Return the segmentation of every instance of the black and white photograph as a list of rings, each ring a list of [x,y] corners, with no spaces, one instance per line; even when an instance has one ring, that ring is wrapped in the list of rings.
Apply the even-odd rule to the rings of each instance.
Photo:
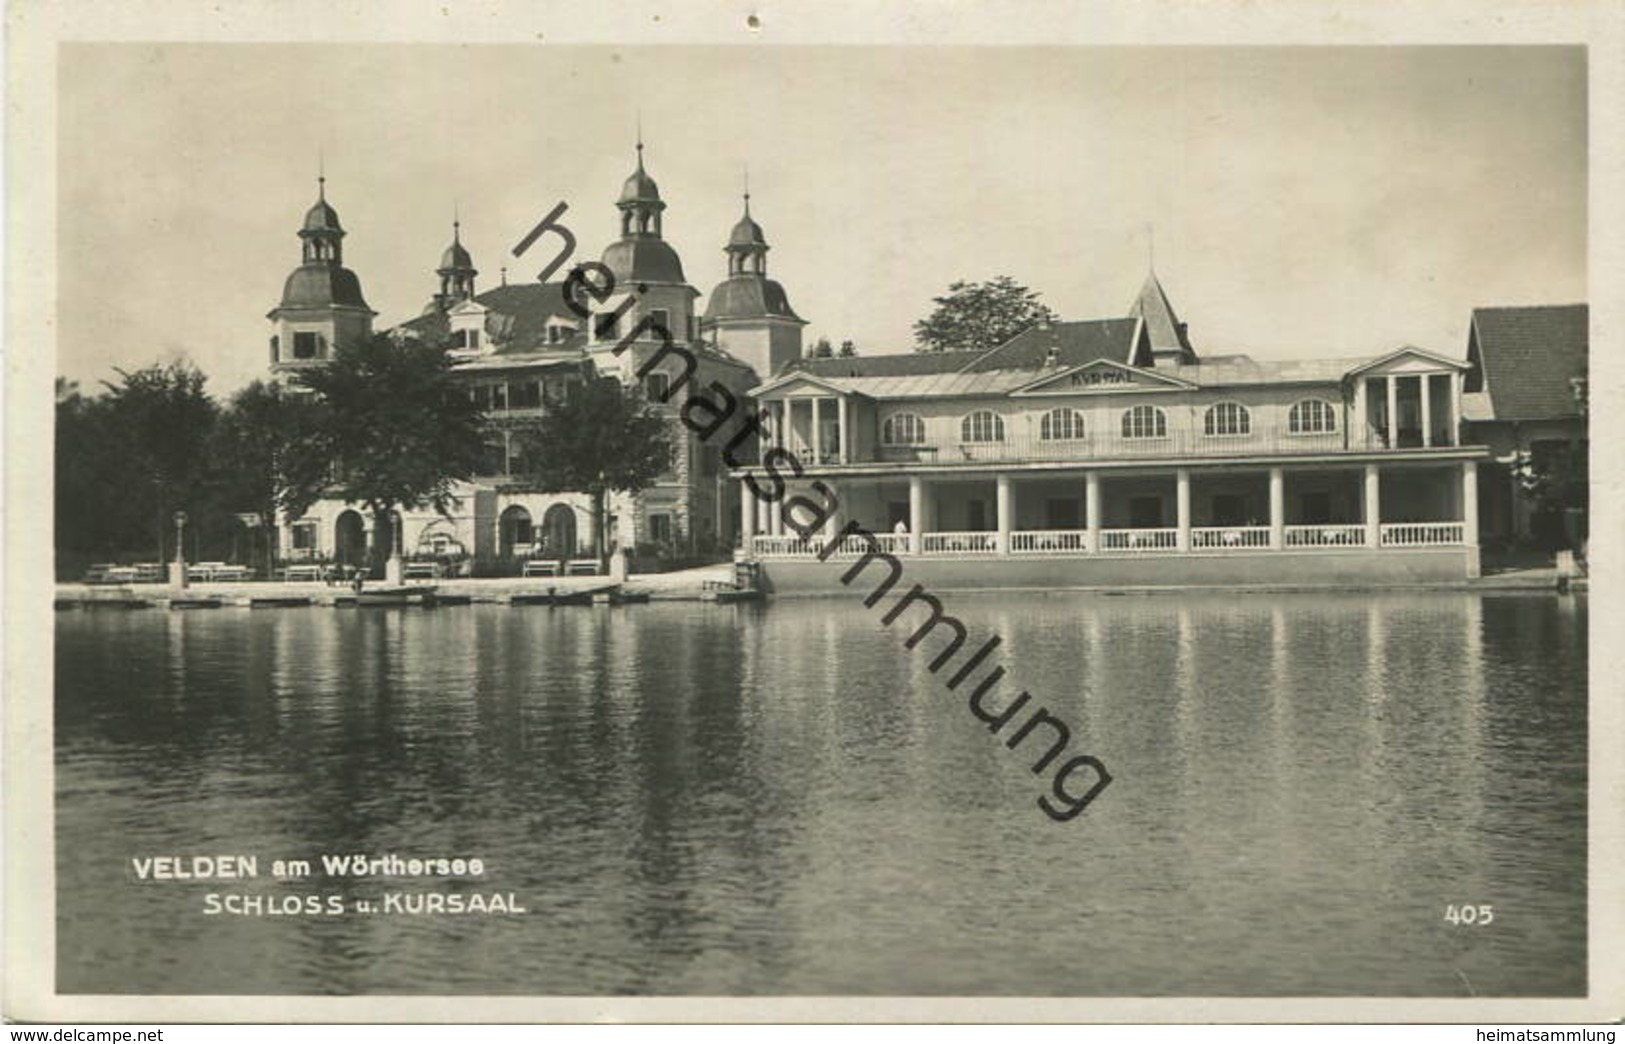
[[[961,1003],[1096,1001],[1225,1002],[1232,1017],[1268,1018],[1271,1002],[1323,1000],[1340,1021],[1436,1009],[1453,1022],[1496,1000],[1563,1021],[1618,1018],[1617,949],[1620,789],[1598,790],[1597,765],[1620,755],[1619,688],[1596,678],[1620,532],[1607,406],[1619,406],[1619,271],[1600,279],[1599,215],[1618,215],[1617,174],[1598,171],[1599,105],[1620,87],[1574,15],[1515,39],[1462,33],[1181,36],[1149,5],[1106,7],[998,38],[871,13],[814,24],[782,7],[631,7],[574,32],[562,5],[497,35],[460,9],[423,35],[317,5],[253,31],[148,32],[113,14],[52,43],[49,78],[12,87],[44,106],[8,134],[8,910],[31,910],[11,927],[7,1017],[160,1017],[168,1011],[299,1019],[300,1003],[365,1001],[386,1022],[425,997],[462,999],[455,1016],[602,1017],[619,1002],[711,1001],[710,1018],[779,998],[840,1019],[839,1002],[915,998],[904,1019],[974,1018]]]

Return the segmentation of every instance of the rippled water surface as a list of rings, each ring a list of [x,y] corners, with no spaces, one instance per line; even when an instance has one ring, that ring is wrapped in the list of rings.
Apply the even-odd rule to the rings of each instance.
[[[1115,780],[1078,819],[1058,825],[1037,808],[1050,776],[1034,776],[1028,750],[1008,751],[926,667],[927,661],[853,598],[735,607],[672,603],[630,607],[66,612],[57,614],[58,977],[62,992],[221,993],[1271,995],[1525,995],[1585,992],[1585,600],[1439,593],[1386,596],[957,596],[948,600],[975,637],[1003,636],[998,661],[1108,766]],[[513,893],[524,915],[207,916],[207,894],[370,896],[420,889]],[[490,868],[478,884],[269,879],[271,859],[387,853],[481,856]],[[250,881],[138,881],[132,858],[215,853],[256,854],[261,876]],[[1491,925],[1448,925],[1449,904],[1492,905]]]

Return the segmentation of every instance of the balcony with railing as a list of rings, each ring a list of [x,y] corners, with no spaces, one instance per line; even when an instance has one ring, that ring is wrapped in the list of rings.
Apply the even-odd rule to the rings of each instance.
[[[1220,526],[1190,527],[1182,544],[1178,527],[1137,528],[1025,530],[1009,532],[1002,548],[998,531],[931,531],[918,534],[921,555],[930,557],[971,558],[1114,555],[1125,556],[1166,554],[1369,549],[1366,527],[1362,522],[1284,526],[1278,546],[1270,526]],[[804,538],[793,535],[757,535],[751,540],[750,552],[760,558],[854,557],[870,551],[870,544],[863,537],[848,537],[825,555],[833,536],[820,533]],[[1379,548],[1467,547],[1466,523],[1461,521],[1382,523],[1378,528]],[[914,537],[907,533],[874,534],[875,549],[894,555],[913,555]]]
[[[1098,434],[1072,439],[1045,439],[1029,435],[1011,435],[999,441],[968,441],[928,442],[910,445],[880,445],[874,459],[879,462],[938,464],[997,462],[1084,461],[1101,459],[1242,456],[1262,454],[1323,454],[1348,449],[1343,432],[1297,433],[1281,428],[1256,427],[1247,435],[1207,436],[1198,431],[1172,429],[1162,437],[1129,438],[1116,433]]]

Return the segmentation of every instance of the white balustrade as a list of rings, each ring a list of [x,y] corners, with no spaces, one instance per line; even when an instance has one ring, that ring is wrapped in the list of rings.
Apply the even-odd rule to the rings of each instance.
[[[1236,550],[1269,548],[1270,544],[1270,528],[1266,526],[1232,526],[1228,527],[1196,527],[1191,529],[1192,548],[1200,550]]]
[[[1464,543],[1464,522],[1405,523],[1387,523],[1380,526],[1381,547],[1407,547],[1457,545]]]
[[[1297,547],[1359,547],[1365,544],[1365,533],[1363,523],[1347,524],[1289,525],[1285,527],[1285,545],[1290,548]]]
[[[1174,528],[1156,528],[1152,529],[1106,529],[1101,531],[1101,550],[1115,552],[1165,552],[1178,550],[1178,530]]]
[[[1077,553],[1088,553],[1088,530],[1040,530],[1011,532],[1011,554]]]
[[[939,553],[980,555],[997,553],[997,533],[988,531],[949,531],[922,533],[923,551],[928,554]]]

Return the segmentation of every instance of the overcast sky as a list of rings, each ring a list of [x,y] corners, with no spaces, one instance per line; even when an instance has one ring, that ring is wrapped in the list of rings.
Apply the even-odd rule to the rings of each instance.
[[[349,233],[344,250],[384,328],[419,313],[437,286],[434,272],[457,205],[483,288],[533,278],[545,258],[508,251],[559,200],[587,259],[615,236],[614,200],[632,165],[640,111],[648,166],[668,205],[664,227],[695,287],[707,293],[726,270],[721,247],[740,210],[741,171],[749,164],[754,213],[773,247],[768,264],[815,337],[855,340],[865,354],[912,350],[911,327],[951,281],[1009,275],[1033,287],[1067,320],[1124,315],[1145,276],[1153,223],[1156,268],[1199,353],[1289,357],[1377,353],[1407,343],[1460,357],[1473,306],[1585,301],[1586,67],[1579,48],[964,48],[197,45],[68,45],[60,61],[60,372],[83,382],[184,353],[225,393],[265,373],[270,311],[300,253],[295,231],[315,195],[318,154],[324,155],[329,196]]]

